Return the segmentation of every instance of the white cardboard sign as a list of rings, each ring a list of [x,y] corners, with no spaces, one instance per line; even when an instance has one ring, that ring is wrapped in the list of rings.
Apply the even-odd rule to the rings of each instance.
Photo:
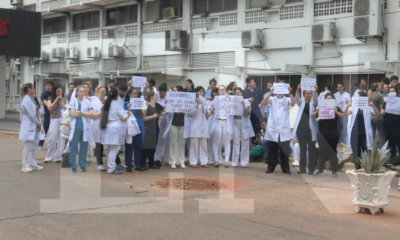
[[[143,97],[139,97],[141,98],[130,98],[130,101],[131,105],[130,109],[139,110],[147,109],[146,101],[145,101]]]
[[[147,77],[137,76],[132,76],[132,82],[131,86],[133,87],[137,87],[142,88],[146,87]]]
[[[276,94],[289,94],[289,88],[288,90],[289,84],[287,83],[273,83],[274,90],[273,93]]]
[[[301,78],[301,89],[304,90],[315,90],[316,78]]]
[[[178,92],[168,91],[166,95],[167,102],[166,107],[167,112],[182,113],[191,113],[195,112],[196,108],[196,104],[195,100],[196,96],[196,93],[186,92]]]

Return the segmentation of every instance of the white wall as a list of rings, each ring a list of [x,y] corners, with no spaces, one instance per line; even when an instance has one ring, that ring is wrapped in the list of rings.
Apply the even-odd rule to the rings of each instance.
[[[10,0],[0,0],[0,8],[4,8],[6,9],[14,7],[10,4]]]

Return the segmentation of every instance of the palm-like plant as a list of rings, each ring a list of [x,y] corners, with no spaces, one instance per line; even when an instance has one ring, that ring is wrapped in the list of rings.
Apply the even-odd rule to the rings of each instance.
[[[374,173],[378,173],[386,161],[390,159],[391,155],[389,154],[390,150],[391,149],[386,149],[388,144],[388,141],[382,146],[380,150],[378,150],[378,143],[377,138],[374,138],[374,140],[372,150],[366,150],[362,158],[358,158],[358,160],[361,165],[362,169],[363,169],[369,174]],[[384,156],[387,155],[386,157]]]

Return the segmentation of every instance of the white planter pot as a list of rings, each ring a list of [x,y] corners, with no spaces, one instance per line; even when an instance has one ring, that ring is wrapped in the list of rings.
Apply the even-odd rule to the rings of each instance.
[[[385,208],[390,202],[388,198],[389,191],[391,182],[396,174],[396,172],[392,171],[387,172],[378,174],[369,174],[355,170],[350,171],[346,171],[346,173],[350,179],[353,190],[355,197],[353,200],[353,203],[356,207],[356,212],[361,212],[365,208],[369,209],[373,215],[379,211],[383,213]]]

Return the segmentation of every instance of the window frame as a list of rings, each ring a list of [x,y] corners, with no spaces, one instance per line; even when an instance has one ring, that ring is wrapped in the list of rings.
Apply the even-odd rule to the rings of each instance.
[[[168,20],[170,19],[165,19],[163,15],[163,10],[164,8],[173,7],[181,7],[181,12],[182,10],[183,11],[183,1],[182,0],[182,5],[176,5],[176,2],[174,1],[181,1],[179,0],[170,0],[171,2],[171,6],[163,6],[163,9],[161,6],[161,1],[163,0],[149,0],[151,1],[146,1],[145,10],[145,22],[155,22],[164,20]],[[148,3],[150,2],[157,2],[158,7],[158,11],[159,13],[157,19],[153,19],[149,20],[148,9]],[[183,16],[183,12],[182,14]],[[182,18],[181,16],[180,18]]]
[[[42,23],[42,35],[47,35],[62,34],[67,32],[67,21],[66,16],[56,16],[58,17],[43,18]],[[58,19],[59,19],[60,23],[59,24],[59,28],[62,29],[62,20],[60,20],[64,18],[64,29],[57,32],[53,31],[54,27],[55,20]],[[48,22],[46,21],[50,21],[50,32],[45,32],[45,22]]]
[[[234,9],[226,10],[225,5],[225,1],[227,0],[207,0],[207,8],[206,6],[207,11],[204,13],[195,13],[195,4],[192,5],[192,10],[191,8],[192,15],[196,16],[201,15],[208,14],[213,15],[217,15],[232,12],[237,12],[238,10],[238,3],[240,0],[235,1],[237,2],[236,9]],[[222,1],[222,11],[218,12],[211,12],[210,9],[210,1]],[[196,0],[192,0],[194,1]]]
[[[138,4],[130,4],[132,5],[127,5],[114,7],[108,8],[106,10],[106,16],[105,23],[106,27],[110,27],[115,26],[122,25],[137,24],[139,15],[138,13],[139,7],[138,9]],[[122,9],[120,8],[126,8],[127,14],[127,23],[121,23],[119,22],[119,18],[118,9]],[[114,11],[116,15],[116,17],[115,24],[109,24],[109,12],[112,12],[110,11]],[[132,8],[136,8],[135,17],[136,17],[135,20],[132,20],[130,15],[131,11]]]
[[[90,11],[77,13],[72,15],[72,31],[85,31],[93,29],[97,29],[100,28],[101,23],[100,22],[100,11],[98,10],[93,10],[95,11]],[[90,27],[88,28],[83,28],[83,24],[81,22],[81,27],[80,29],[76,29],[75,26],[75,21],[77,16],[81,16],[82,17],[87,14],[90,14]],[[99,16],[98,22],[98,26],[93,26],[93,15],[94,13],[98,13],[98,18]]]

